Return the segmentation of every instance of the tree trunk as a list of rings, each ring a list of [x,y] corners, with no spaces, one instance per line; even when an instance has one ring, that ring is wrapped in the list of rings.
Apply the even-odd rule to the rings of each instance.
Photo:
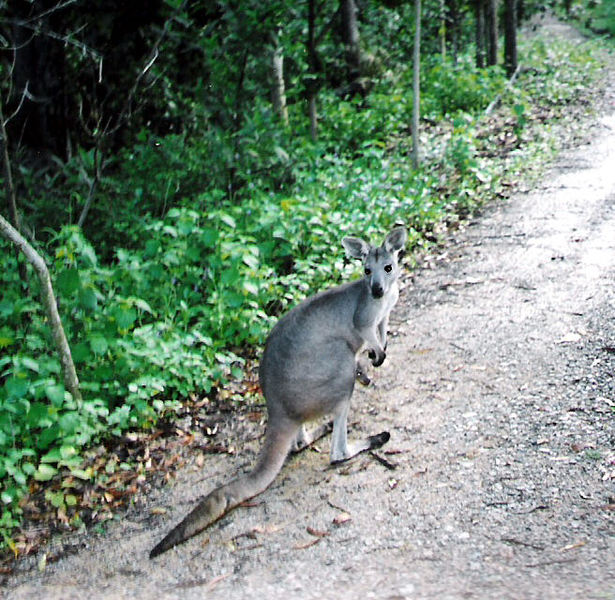
[[[68,342],[58,312],[56,300],[47,266],[44,260],[40,255],[13,226],[0,215],[0,234],[22,251],[37,273],[40,281],[42,301],[48,318],[57,352],[59,356],[62,370],[65,388],[70,392],[75,399],[81,401],[81,395],[79,387],[79,383]]]
[[[440,53],[443,62],[446,58],[446,47],[447,21],[446,0],[440,0],[440,26],[439,30],[440,48]]]
[[[413,61],[413,100],[412,123],[412,159],[414,168],[417,169],[420,165],[419,130],[420,92],[420,49],[421,27],[421,0],[415,0],[415,31]]]
[[[475,33],[476,55],[476,65],[479,69],[485,67],[486,63],[486,38],[485,34],[486,24],[486,11],[485,0],[475,0],[475,16],[476,26]]]
[[[460,30],[461,26],[461,16],[457,0],[447,0],[448,8],[447,7],[448,25],[448,37],[450,41],[450,46],[452,51],[454,64],[456,64],[458,59]]]
[[[0,135],[1,137],[0,144],[2,152],[2,159],[4,174],[4,180],[10,221],[14,228],[19,232],[21,231],[21,225],[16,202],[16,196],[9,153],[8,140],[6,129],[2,98],[0,96]],[[19,251],[16,249],[17,262],[20,279],[26,289],[28,285],[28,279],[25,264],[19,261]]]
[[[516,0],[505,0],[505,18],[504,22],[505,38],[505,67],[507,75],[510,78],[515,72],[517,68],[517,5]]]
[[[289,124],[288,110],[286,104],[284,73],[283,62],[283,52],[279,42],[277,33],[272,35],[274,47],[272,55],[272,73],[273,79],[272,96],[274,109],[285,125]]]
[[[308,78],[306,82],[306,89],[310,122],[311,139],[316,142],[318,126],[316,104],[317,93],[319,88],[319,74],[322,70],[322,65],[317,53],[316,47],[315,28],[316,13],[315,0],[308,0],[308,29],[307,48],[309,69]]]
[[[497,0],[487,0],[486,20],[487,38],[487,65],[492,66],[497,65],[498,59],[498,35],[497,12]]]
[[[357,17],[357,9],[354,0],[341,0],[340,8],[342,28],[342,39],[345,46],[346,61],[347,67],[347,80],[350,84],[361,76],[361,63],[360,40]]]
[[[316,104],[316,95],[314,94],[309,97],[308,102],[308,107],[310,124],[310,128],[311,140],[316,141],[318,137],[318,120]]]

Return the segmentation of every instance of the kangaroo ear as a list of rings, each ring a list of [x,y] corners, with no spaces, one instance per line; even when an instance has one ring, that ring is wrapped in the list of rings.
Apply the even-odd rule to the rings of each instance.
[[[391,253],[393,252],[397,252],[404,248],[407,240],[407,232],[405,227],[398,226],[392,229],[385,239],[383,245],[386,251]]]
[[[363,240],[359,238],[350,237],[346,237],[342,239],[342,244],[346,250],[348,256],[362,260],[368,255],[370,248],[369,244]]]

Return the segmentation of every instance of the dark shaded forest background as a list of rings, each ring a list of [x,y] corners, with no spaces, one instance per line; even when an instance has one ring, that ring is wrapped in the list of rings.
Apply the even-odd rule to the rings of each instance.
[[[503,195],[557,146],[547,133],[573,103],[589,103],[592,82],[599,76],[604,41],[576,45],[532,35],[531,25],[550,9],[600,38],[615,33],[615,6],[607,2],[508,0],[398,0],[212,1],[23,0],[0,3],[0,107],[2,179],[6,195],[0,214],[40,260],[38,268],[6,232],[0,242],[0,475],[1,492],[0,545],[18,555],[32,548],[23,521],[49,509],[62,526],[78,527],[104,517],[105,493],[85,493],[106,486],[114,471],[96,467],[88,453],[93,443],[132,430],[153,428],[161,418],[180,413],[187,399],[214,398],[232,381],[241,380],[275,319],[298,299],[353,273],[338,243],[343,234],[375,237],[397,222],[408,226],[410,251],[426,247],[487,200]],[[72,383],[58,347],[54,322],[45,306],[57,306],[74,370]],[[55,295],[50,301],[41,273],[46,270]],[[420,47],[416,46],[417,13],[420,17]],[[413,106],[421,111],[413,128]]]

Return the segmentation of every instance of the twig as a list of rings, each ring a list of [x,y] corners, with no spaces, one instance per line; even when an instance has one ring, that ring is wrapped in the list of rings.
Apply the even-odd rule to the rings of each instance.
[[[507,543],[521,546],[530,548],[541,551],[545,549],[545,547],[520,540],[513,538],[507,537],[509,538],[501,538],[501,541]]]
[[[333,508],[342,512],[347,513],[348,513],[348,510],[340,506],[335,504],[329,499],[328,498],[327,503],[328,505]]]
[[[381,464],[386,468],[389,470],[395,470],[399,465],[395,463],[393,463],[389,461],[375,452],[370,450],[369,454]]]
[[[490,115],[497,106],[501,102],[504,92],[502,92],[496,96],[496,97],[489,105],[485,111],[486,116]],[[508,91],[512,86],[517,77],[520,72],[522,64],[520,62],[515,71],[509,80],[506,85],[505,91]]]
[[[222,581],[226,579],[232,575],[232,573],[228,573],[215,577],[211,580],[201,579],[195,580],[177,584],[175,587],[177,589],[187,589],[197,587],[204,586],[207,591],[211,590]]]
[[[575,558],[569,558],[567,559],[557,559],[546,561],[542,561],[535,563],[529,563],[524,566],[528,568],[533,568],[558,564],[563,564],[575,562],[579,559]]]

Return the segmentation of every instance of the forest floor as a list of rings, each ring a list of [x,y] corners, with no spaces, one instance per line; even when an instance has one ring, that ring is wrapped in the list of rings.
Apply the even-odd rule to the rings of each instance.
[[[41,559],[21,560],[0,591],[15,599],[124,598],[406,598],[615,599],[615,68],[611,68],[599,101],[600,114],[588,123],[583,140],[563,152],[534,188],[486,208],[479,216],[449,236],[448,242],[405,276],[401,298],[392,318],[392,333],[386,363],[371,373],[373,384],[354,393],[351,436],[390,430],[392,440],[376,456],[365,454],[341,466],[328,467],[328,438],[311,450],[290,458],[271,488],[249,506],[235,510],[208,531],[150,562],[148,551],[209,489],[251,465],[259,445],[263,419],[255,418],[223,416],[218,436],[232,439],[239,451],[231,454],[210,454],[191,449],[171,485],[158,487],[100,533],[75,534],[52,542],[65,548],[56,562]],[[555,34],[562,34],[560,25],[551,22]]]

